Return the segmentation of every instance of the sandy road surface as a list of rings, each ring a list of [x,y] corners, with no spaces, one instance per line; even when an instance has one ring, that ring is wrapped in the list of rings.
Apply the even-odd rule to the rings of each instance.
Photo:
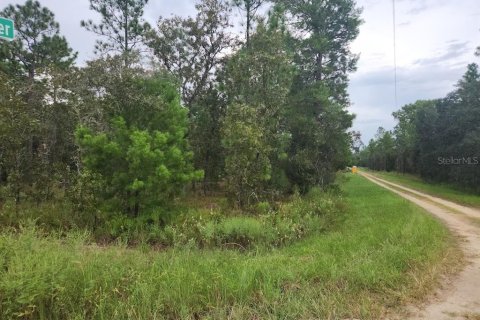
[[[467,259],[468,263],[460,273],[445,283],[426,304],[419,308],[415,307],[410,309],[408,319],[431,319],[435,320],[448,319],[480,319],[480,210],[467,207],[442,199],[387,181],[366,173],[360,174],[375,183],[407,199],[423,208],[443,221],[448,228],[462,238],[461,246]]]

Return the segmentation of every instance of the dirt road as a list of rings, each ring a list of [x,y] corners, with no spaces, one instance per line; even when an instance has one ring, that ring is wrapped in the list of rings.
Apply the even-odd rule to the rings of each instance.
[[[409,312],[408,318],[413,319],[480,319],[480,210],[467,207],[419,192],[415,190],[381,179],[366,173],[360,174],[375,183],[411,201],[442,220],[449,229],[462,238],[461,246],[468,261],[467,266],[457,275],[453,279],[449,279],[424,306],[412,308]]]

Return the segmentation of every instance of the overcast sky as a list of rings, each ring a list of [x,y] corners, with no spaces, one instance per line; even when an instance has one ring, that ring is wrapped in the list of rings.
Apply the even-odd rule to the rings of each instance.
[[[405,104],[421,99],[441,98],[453,90],[455,84],[465,72],[468,63],[480,61],[474,55],[475,48],[480,44],[480,0],[396,0],[397,16],[398,101],[398,108]],[[391,130],[395,124],[391,114],[396,109],[394,96],[393,45],[393,25],[392,0],[358,0],[358,5],[363,8],[363,24],[358,38],[352,46],[353,51],[360,54],[360,59],[357,72],[351,75],[350,93],[352,104],[351,111],[358,115],[353,129],[361,131],[365,144],[373,136],[380,125]],[[66,36],[72,47],[79,52],[79,63],[94,58],[93,49],[95,41],[94,35],[81,28],[79,23],[83,19],[98,20],[98,16],[89,9],[89,0],[40,0],[41,4],[50,8],[55,14],[60,25],[62,34]],[[180,15],[195,15],[194,0],[151,0],[145,11],[145,19],[154,25],[159,16]],[[9,3],[20,4],[25,0],[1,0],[2,6]]]

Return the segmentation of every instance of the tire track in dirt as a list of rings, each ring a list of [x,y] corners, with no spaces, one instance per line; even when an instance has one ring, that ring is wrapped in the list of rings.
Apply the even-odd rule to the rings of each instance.
[[[408,307],[408,319],[433,319],[437,320],[448,319],[480,319],[480,224],[474,221],[480,222],[480,210],[464,206],[408,188],[398,184],[390,182],[367,173],[359,173],[364,177],[376,184],[397,194],[423,208],[441,220],[449,229],[463,240],[460,245],[468,262],[461,272],[446,281],[422,307]]]

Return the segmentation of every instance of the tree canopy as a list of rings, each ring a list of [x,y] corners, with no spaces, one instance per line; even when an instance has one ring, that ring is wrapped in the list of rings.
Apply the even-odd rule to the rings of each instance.
[[[0,102],[0,198],[42,202],[63,198],[81,213],[92,212],[96,220],[99,212],[137,217],[157,212],[170,205],[182,194],[196,190],[201,179],[203,193],[225,192],[231,204],[247,209],[262,201],[274,202],[296,191],[306,192],[316,186],[326,188],[334,182],[335,172],[349,162],[353,135],[349,132],[354,116],[348,112],[349,102],[347,91],[349,73],[355,70],[357,56],[351,52],[350,45],[359,33],[360,11],[353,0],[316,1],[218,0],[199,0],[195,5],[196,13],[191,17],[159,17],[156,25],[151,26],[143,19],[148,0],[90,0],[90,9],[100,15],[100,23],[84,19],[80,25],[97,36],[94,59],[75,67],[76,55],[63,36],[52,12],[37,1],[27,0],[24,5],[6,6],[1,15],[14,19],[19,35],[15,41],[3,43],[0,52],[0,79],[10,79],[0,87],[3,98]],[[239,9],[246,18],[245,43],[234,29],[233,11]]]
[[[405,106],[393,114],[398,123],[393,132],[387,132],[382,136],[376,137],[362,153],[362,164],[378,170],[396,170],[401,172],[418,174],[429,181],[450,183],[479,192],[480,171],[477,169],[480,164],[480,133],[478,123],[480,123],[480,77],[478,65],[470,63],[465,74],[458,83],[455,90],[442,99],[416,102]],[[388,159],[388,165],[378,165],[377,159]],[[383,139],[386,133],[390,137],[387,142]],[[394,144],[390,143],[393,137]]]

